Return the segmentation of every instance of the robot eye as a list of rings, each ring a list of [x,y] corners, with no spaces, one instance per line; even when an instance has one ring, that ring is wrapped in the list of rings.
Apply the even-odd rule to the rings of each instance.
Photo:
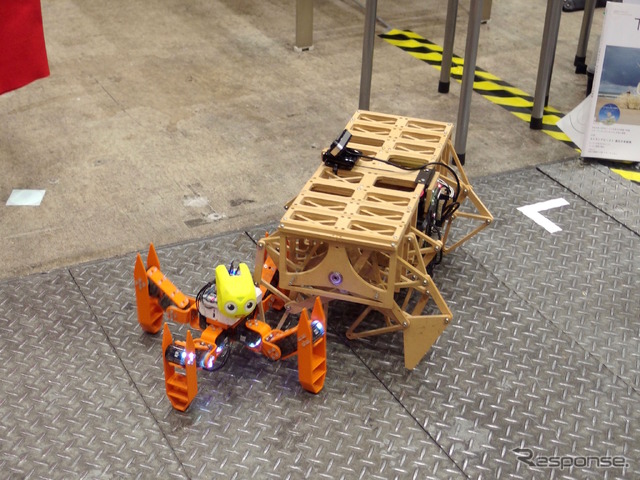
[[[237,309],[237,307],[235,303],[231,302],[227,302],[224,307],[227,313],[232,315],[236,313]]]
[[[250,312],[255,308],[256,304],[253,300],[250,300],[246,302],[245,307],[245,311]]]

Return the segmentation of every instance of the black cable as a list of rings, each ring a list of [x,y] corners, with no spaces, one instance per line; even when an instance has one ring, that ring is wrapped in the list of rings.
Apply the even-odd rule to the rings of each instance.
[[[245,231],[244,232],[249,239],[253,242],[255,246],[258,246],[258,242],[248,233],[250,232]]]
[[[457,203],[458,196],[460,191],[460,183],[459,178],[455,171],[452,167],[442,162],[433,162],[427,165],[439,165],[443,166],[449,170],[453,175],[456,182],[456,186],[457,186],[456,190],[454,194],[453,201],[455,203]]]
[[[440,264],[442,260],[443,256],[443,254],[442,250],[440,250],[435,254],[437,255],[433,258],[431,263],[435,266]],[[442,237],[441,231],[439,227],[434,227],[434,229],[437,235],[437,240],[441,241]]]
[[[222,369],[227,363],[231,355],[232,351],[232,345],[227,336],[222,341],[227,343],[226,348],[224,348],[220,356],[216,358],[216,360],[213,365],[213,367],[210,371],[216,371]],[[216,347],[217,349],[217,344]]]
[[[453,201],[456,202],[459,194],[460,188],[460,183],[459,178],[454,169],[449,165],[445,163],[441,162],[431,162],[418,167],[409,167],[386,160],[380,159],[375,157],[369,156],[359,153],[359,157],[381,162],[403,170],[413,171],[422,170],[430,166],[435,165],[442,166],[446,168],[451,172],[455,179],[457,187],[454,196]]]
[[[215,280],[214,280],[207,283],[200,289],[196,295],[195,304],[196,302],[196,308],[199,314],[199,306],[204,296],[205,291],[206,291],[212,286],[215,284]]]
[[[425,168],[429,164],[417,167],[410,167],[399,164],[386,160],[381,159],[374,157],[368,156],[361,153],[357,153],[359,157],[377,161],[390,165],[403,170],[414,171],[421,170]]]
[[[441,215],[441,223],[445,223],[458,209],[460,207],[460,203],[456,202],[450,204],[445,206]]]

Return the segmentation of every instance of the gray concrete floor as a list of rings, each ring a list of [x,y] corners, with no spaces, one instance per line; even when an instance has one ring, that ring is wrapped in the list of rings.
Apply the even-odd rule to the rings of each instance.
[[[14,277],[144,249],[151,242],[162,245],[274,221],[282,215],[282,205],[296,194],[320,161],[320,152],[339,133],[358,106],[364,12],[353,0],[328,0],[315,3],[313,51],[295,53],[295,2],[282,0],[263,2],[244,0],[178,0],[89,2],[61,0],[43,3],[43,17],[52,76],[0,97],[0,278]],[[576,152],[474,93],[467,146],[467,173],[473,178],[577,156]],[[448,95],[437,94],[439,71],[376,37],[370,110],[450,122],[456,120],[460,85],[454,82]],[[494,1],[491,21],[481,29],[477,65],[533,95],[546,2]],[[573,62],[583,13],[563,13],[549,104],[566,113],[583,99],[587,77],[574,74]],[[379,1],[378,16],[393,28],[410,29],[435,42],[442,44],[446,9],[444,0]],[[39,207],[5,207],[12,189],[46,189],[44,200]],[[455,52],[463,56],[469,2],[461,2]],[[596,12],[589,51],[593,50],[602,19],[602,10]]]

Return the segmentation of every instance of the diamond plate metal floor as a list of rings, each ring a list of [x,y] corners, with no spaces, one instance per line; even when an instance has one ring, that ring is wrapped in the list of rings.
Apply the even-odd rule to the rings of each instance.
[[[540,166],[540,171],[546,174],[551,178],[615,219],[637,234],[640,234],[640,210],[638,202],[640,195],[640,186],[624,179],[619,175],[613,172],[607,167],[598,163],[587,163],[579,159]]]
[[[358,309],[335,301],[329,309],[328,375],[324,390],[316,396],[306,392],[298,385],[295,361],[274,363],[237,349],[224,370],[199,376],[200,392],[186,413],[174,412],[164,394],[160,337],[143,334],[137,326],[132,275],[134,254],[0,283],[0,471],[10,478],[409,478],[422,479],[637,478],[640,474],[640,326],[640,257],[632,255],[640,246],[637,227],[640,193],[617,185],[619,195],[601,195],[606,171],[585,164],[578,175],[565,163],[475,181],[475,189],[496,218],[495,223],[450,256],[435,270],[435,281],[454,314],[454,321],[414,371],[404,370],[401,334],[348,342],[343,333]],[[165,273],[186,292],[196,292],[218,263],[236,260],[253,263],[254,245],[242,232],[157,249]],[[518,211],[517,207],[561,197],[570,205],[543,213],[563,230],[552,235]],[[528,448],[536,460],[554,457],[573,462],[560,468],[525,464],[514,451]],[[599,467],[579,462],[588,457],[622,457],[627,467]],[[268,225],[249,232],[257,239]],[[172,331],[183,337],[184,331],[172,325]]]

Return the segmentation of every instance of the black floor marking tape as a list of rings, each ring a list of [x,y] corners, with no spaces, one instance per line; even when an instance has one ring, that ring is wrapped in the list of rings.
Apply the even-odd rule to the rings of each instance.
[[[533,97],[477,66],[472,89],[491,102],[501,106],[522,120],[530,122],[533,103]],[[442,47],[427,40],[412,31],[393,29],[379,36],[383,39],[407,52],[414,57],[424,61],[438,69],[441,69],[442,57]],[[564,116],[561,112],[551,107],[545,107],[543,115],[543,132],[575,149],[579,148],[555,124]],[[451,77],[458,81],[462,81],[463,59],[453,54],[451,72]]]
[[[473,90],[491,102],[500,106],[529,124],[534,100],[532,96],[494,75],[476,66],[473,86]],[[409,30],[402,30],[392,29],[379,36],[389,43],[402,49],[414,57],[427,63],[440,70],[442,63],[442,47]],[[548,135],[564,143],[579,152],[580,148],[555,124],[565,115],[559,111],[547,105],[544,109],[542,122],[543,126],[542,131]],[[463,58],[454,54],[452,58],[451,77],[460,82],[462,81],[463,65]],[[640,174],[636,170],[621,168],[611,168],[612,171],[636,183],[640,181]]]

